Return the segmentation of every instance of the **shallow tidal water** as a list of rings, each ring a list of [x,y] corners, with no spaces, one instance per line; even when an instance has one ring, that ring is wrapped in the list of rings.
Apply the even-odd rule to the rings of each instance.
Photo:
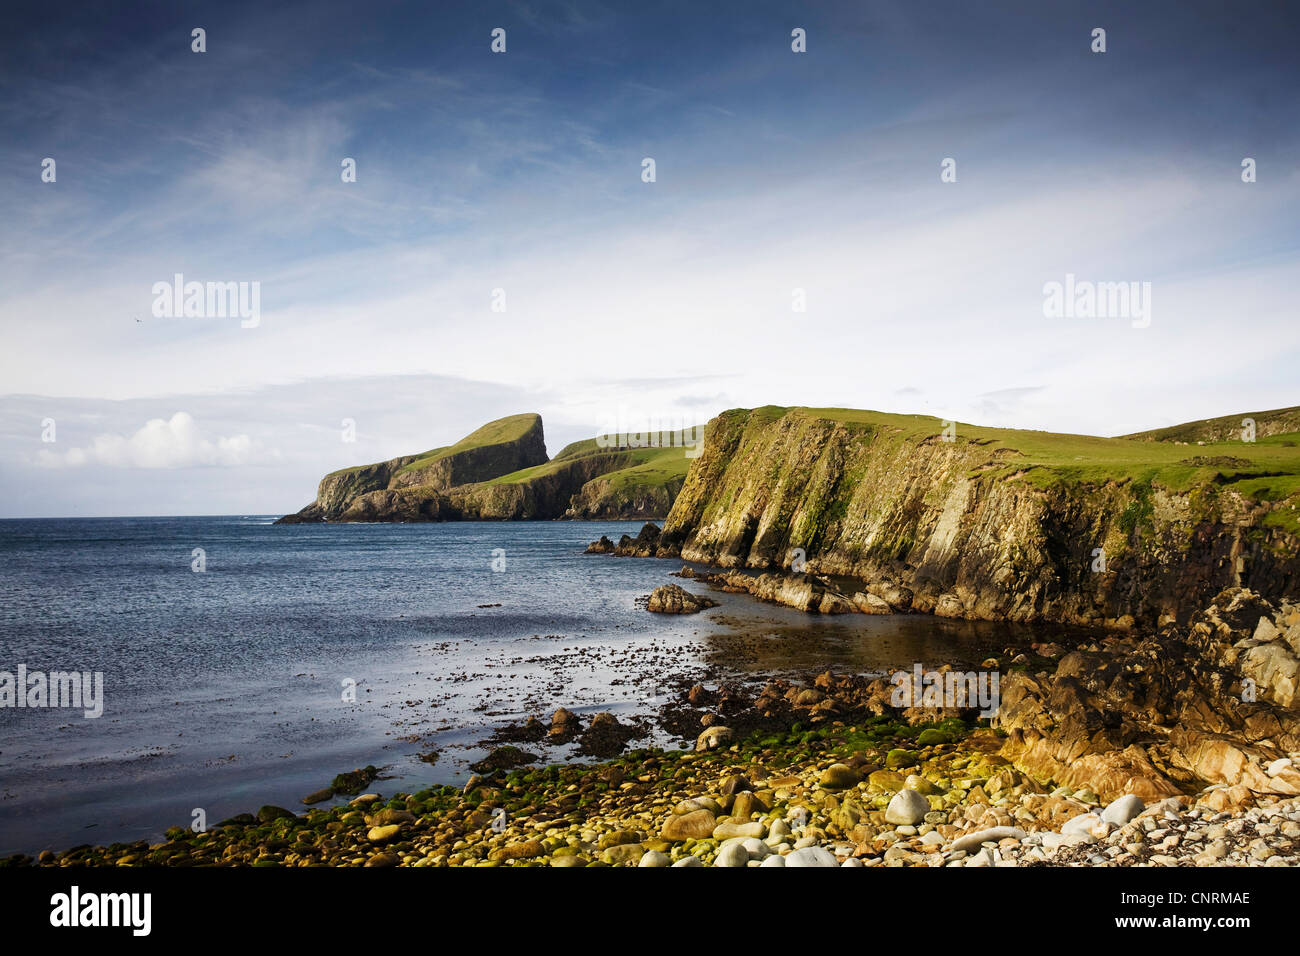
[[[908,615],[818,617],[668,577],[682,562],[582,554],[586,544],[602,535],[636,534],[641,522],[540,522],[275,526],[268,516],[227,517],[0,520],[0,671],[99,671],[104,679],[104,714],[92,719],[70,709],[0,707],[0,855],[122,840],[159,839],[166,826],[189,824],[197,807],[211,823],[269,802],[302,811],[301,797],[327,786],[337,773],[374,763],[384,773],[369,789],[387,793],[465,780],[493,728],[565,706],[585,716],[605,709],[627,718],[653,714],[676,677],[750,680],[827,668],[882,673],[916,664],[974,666],[988,654],[1042,633],[1019,626]],[[635,600],[669,581],[710,594],[721,606],[685,618],[649,614]],[[573,758],[572,748],[526,745],[550,763]],[[652,734],[631,746],[675,742]],[[196,571],[194,549],[203,549],[203,571]],[[355,701],[344,699],[348,681],[355,682]]]

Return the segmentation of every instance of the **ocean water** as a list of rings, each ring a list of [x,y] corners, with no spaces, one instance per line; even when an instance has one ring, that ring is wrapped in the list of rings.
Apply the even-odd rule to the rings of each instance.
[[[711,591],[721,607],[681,618],[649,614],[635,600],[670,578],[681,562],[583,554],[589,540],[638,531],[640,522],[538,522],[275,526],[269,516],[0,520],[0,670],[102,672],[103,714],[93,719],[73,709],[0,707],[0,854],[161,836],[166,826],[188,825],[199,808],[210,823],[269,802],[301,810],[300,797],[327,786],[336,773],[373,763],[385,773],[371,788],[387,793],[464,780],[493,727],[565,706],[585,715],[604,709],[627,716],[653,714],[671,677],[707,671],[750,677],[832,666],[876,673],[918,661],[929,667],[975,661],[1020,635],[1003,625],[947,621],[916,615],[819,617]],[[546,763],[572,759],[573,752],[542,747]],[[355,701],[345,699],[345,682],[355,682]]]

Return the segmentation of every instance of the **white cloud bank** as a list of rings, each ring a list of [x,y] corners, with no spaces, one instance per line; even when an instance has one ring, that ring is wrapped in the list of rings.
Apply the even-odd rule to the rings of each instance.
[[[191,467],[232,467],[249,463],[254,450],[254,443],[246,433],[213,440],[206,439],[192,416],[179,410],[168,420],[158,418],[150,420],[130,437],[111,433],[97,436],[89,447],[72,449],[61,453],[44,448],[38,453],[37,464],[47,467],[79,467],[90,464],[121,468],[168,469]]]

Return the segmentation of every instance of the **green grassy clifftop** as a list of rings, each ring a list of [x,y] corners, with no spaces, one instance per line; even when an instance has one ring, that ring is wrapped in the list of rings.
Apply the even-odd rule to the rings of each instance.
[[[1300,406],[1260,412],[1251,412],[1194,422],[1122,436],[1127,439],[1195,444],[1200,443],[1229,443],[1242,440],[1250,424],[1254,423],[1256,438],[1300,433]]]
[[[659,553],[736,568],[788,569],[795,549],[803,549],[810,572],[861,578],[877,589],[910,588],[917,608],[954,616],[1121,624],[1168,619],[1182,609],[1202,606],[1225,586],[1248,586],[1266,595],[1294,594],[1300,581],[1296,517],[1300,496],[1300,433],[1269,433],[1253,442],[1238,440],[1185,445],[1148,438],[1107,438],[957,425],[948,435],[938,419],[845,409],[769,408],[726,411],[708,424],[704,444],[667,519]],[[1286,421],[1291,409],[1275,413],[1270,421]]]
[[[667,514],[691,464],[683,431],[662,436],[661,447],[618,447],[607,439],[589,439],[568,445],[553,459],[547,460],[540,416],[525,413],[489,423],[452,445],[375,464],[346,468],[327,475],[320,483],[316,500],[296,514],[280,518],[281,523],[382,521],[494,520],[569,518],[661,518]]]

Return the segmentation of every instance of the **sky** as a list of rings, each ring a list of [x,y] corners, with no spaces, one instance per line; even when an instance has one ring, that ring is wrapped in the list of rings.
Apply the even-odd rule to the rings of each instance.
[[[324,472],[451,443],[487,420],[528,410],[542,414],[549,451],[615,427],[703,422],[724,409],[768,404],[870,408],[1000,426],[1112,435],[1202,418],[1295,405],[1300,341],[1295,294],[1300,285],[1300,13],[1290,4],[958,2],[619,4],[570,2],[26,5],[7,14],[0,65],[0,517],[284,513],[308,504]],[[246,283],[245,315],[172,314],[175,275],[189,283]],[[1052,313],[1046,289],[1131,282],[1128,309]]]

